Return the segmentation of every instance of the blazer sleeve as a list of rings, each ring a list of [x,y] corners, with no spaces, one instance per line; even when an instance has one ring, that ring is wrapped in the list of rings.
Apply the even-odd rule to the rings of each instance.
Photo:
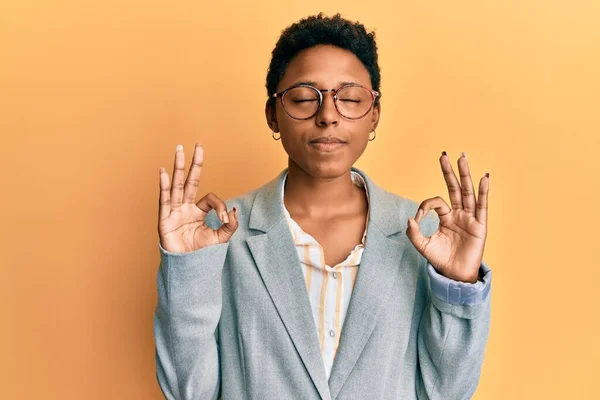
[[[491,288],[492,275],[491,270],[487,264],[482,259],[479,275],[481,278],[475,283],[471,283],[456,281],[448,278],[437,272],[431,263],[427,263],[427,269],[429,277],[431,290],[439,299],[447,303],[461,305],[477,305],[483,303],[488,295]]]
[[[491,305],[491,271],[485,262],[480,268],[484,271],[484,281],[476,284],[468,284],[447,280],[446,291],[439,292],[440,282],[432,282],[433,273],[424,257],[420,257],[420,277],[421,293],[425,293],[425,308],[420,320],[417,337],[418,343],[418,361],[416,389],[418,399],[471,399],[478,385],[490,327]],[[436,231],[439,221],[436,213],[430,213],[429,221],[424,221],[423,233],[429,236]]]
[[[217,329],[221,314],[222,300],[222,272],[229,243],[208,246],[189,253],[176,253],[167,251],[159,244],[160,264],[157,276],[158,301],[154,314],[155,356],[156,360],[156,376],[160,387],[167,400],[217,399],[220,394],[220,365],[217,335]],[[216,220],[216,214],[212,211],[215,217],[210,220]]]

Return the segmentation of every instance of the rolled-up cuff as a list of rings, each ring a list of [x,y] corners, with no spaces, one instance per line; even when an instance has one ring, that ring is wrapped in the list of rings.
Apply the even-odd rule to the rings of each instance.
[[[432,291],[437,298],[449,304],[473,306],[478,305],[483,303],[489,294],[491,285],[491,281],[492,275],[491,270],[483,260],[480,267],[483,276],[482,280],[475,283],[471,283],[456,281],[448,278],[438,273],[428,261],[427,266],[428,274],[430,278],[430,285]]]

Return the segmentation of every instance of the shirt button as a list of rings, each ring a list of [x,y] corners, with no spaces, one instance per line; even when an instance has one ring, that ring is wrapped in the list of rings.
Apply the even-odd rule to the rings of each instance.
[[[332,337],[336,336],[335,335],[335,331],[333,329],[329,331],[329,335]]]
[[[333,272],[333,278],[336,279],[337,279],[337,272]]]

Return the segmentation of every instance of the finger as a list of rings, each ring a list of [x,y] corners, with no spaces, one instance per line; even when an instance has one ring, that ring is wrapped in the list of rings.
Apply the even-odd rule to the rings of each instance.
[[[406,234],[409,239],[420,253],[424,253],[424,250],[431,239],[429,237],[425,237],[420,231],[419,224],[412,218],[408,219]]]
[[[214,209],[219,219],[224,223],[228,223],[228,218],[227,207],[224,201],[219,198],[218,196],[213,193],[209,193],[207,194],[195,204],[204,212],[207,213],[211,210]]]
[[[439,215],[440,219],[453,211],[450,207],[442,197],[436,195],[436,197],[428,199],[424,201],[420,204],[416,214],[415,221],[418,223],[429,211],[433,210]]]
[[[184,194],[184,203],[192,204],[196,202],[195,201],[199,184],[202,168],[204,157],[204,152],[203,148],[200,144],[196,144],[194,151],[192,162],[188,176],[185,183]]]
[[[220,243],[224,243],[228,241],[231,237],[238,227],[238,213],[235,207],[228,213],[228,218],[229,222],[225,223],[218,229],[216,233],[218,237]]]
[[[440,158],[440,162],[445,181],[447,185],[452,206],[453,209],[462,209],[462,199],[461,188],[458,180],[454,172],[451,164],[444,150]]]
[[[183,194],[185,166],[185,158],[182,145],[178,145],[176,149],[175,159],[174,164],[174,168],[171,191],[171,210],[175,209],[181,206],[183,198]]]
[[[475,216],[477,220],[487,226],[488,208],[489,179],[489,173],[485,173],[487,174],[481,178],[479,185],[479,189],[477,207],[476,214]]]
[[[476,196],[475,198],[473,183],[470,174],[470,170],[468,164],[467,157],[466,153],[463,152],[461,156],[458,160],[459,173],[460,177],[462,192],[462,202],[464,210],[472,215],[474,215],[476,207]]]
[[[159,185],[160,189],[159,200],[159,222],[169,217],[170,213],[170,197],[169,178],[168,174],[165,169],[161,167],[159,174]]]

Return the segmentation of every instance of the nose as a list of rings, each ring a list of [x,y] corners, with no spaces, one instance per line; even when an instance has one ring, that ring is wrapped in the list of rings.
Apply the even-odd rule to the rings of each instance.
[[[337,125],[339,122],[339,115],[335,106],[334,95],[336,94],[330,90],[323,93],[323,101],[320,109],[316,116],[316,122],[318,126],[325,127],[331,125]]]

